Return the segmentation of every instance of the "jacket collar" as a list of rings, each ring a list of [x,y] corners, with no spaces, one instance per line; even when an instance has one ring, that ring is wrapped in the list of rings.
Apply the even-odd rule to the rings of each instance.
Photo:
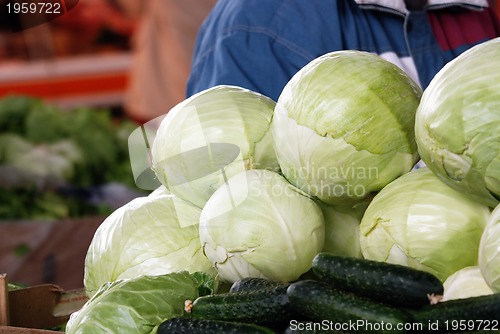
[[[405,6],[404,1],[400,0],[354,0],[360,7],[368,9],[376,9],[394,12],[405,15],[409,12],[408,11]],[[428,0],[428,3],[425,10],[439,9],[440,8],[452,6],[459,6],[475,10],[480,10],[488,6],[488,0],[463,0],[459,1],[447,0]]]

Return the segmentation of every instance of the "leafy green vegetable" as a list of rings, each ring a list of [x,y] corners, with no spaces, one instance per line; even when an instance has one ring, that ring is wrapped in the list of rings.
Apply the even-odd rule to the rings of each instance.
[[[477,265],[479,242],[491,211],[487,206],[474,201],[468,197],[443,183],[427,168],[422,168],[401,176],[382,189],[369,204],[360,224],[360,243],[363,256],[368,259],[399,264],[430,272],[443,281],[450,275],[462,268]]]
[[[26,139],[34,143],[50,143],[63,138],[67,138],[71,131],[73,124],[67,121],[71,114],[66,114],[53,105],[43,103],[42,101],[38,101],[26,116],[25,122],[24,135]]]
[[[99,289],[78,312],[72,314],[66,328],[66,334],[91,334],[100,333],[117,334],[132,333],[137,334],[156,333],[156,329],[164,320],[184,314],[184,300],[193,300],[199,296],[198,291],[199,283],[187,272],[177,272],[164,275],[154,276],[142,276],[131,279],[118,280],[111,283],[105,283]]]
[[[202,208],[210,196],[231,176],[246,170],[255,168],[277,170],[279,169],[272,143],[269,129],[275,103],[270,99],[262,95],[239,87],[229,86],[215,86],[192,96],[174,107],[162,120],[153,143],[151,152],[153,165],[152,166],[160,182],[174,194]]]
[[[89,247],[85,261],[84,284],[88,295],[93,295],[102,284],[124,278],[132,278],[142,275],[156,275],[183,270],[205,272],[215,275],[215,271],[211,264],[203,254],[199,238],[198,224],[201,211],[198,207],[173,195],[157,193],[149,196],[136,198],[109,215],[97,230]]]
[[[214,265],[223,280],[232,283],[244,277],[262,277],[280,281],[289,282],[297,279],[311,268],[313,258],[322,249],[324,241],[324,223],[321,208],[306,194],[286,181],[280,174],[268,170],[254,169],[239,173],[231,178],[212,195],[204,207],[200,217],[200,238],[205,255]]]
[[[500,201],[500,52],[500,37],[478,45],[464,52],[441,69],[426,88],[416,114],[416,136],[419,152],[424,162],[443,182],[464,194],[491,207],[495,207]]]
[[[25,285],[21,285],[10,283],[7,284],[8,291],[12,291],[24,288],[26,287]]]
[[[202,296],[207,295],[218,293],[221,282],[215,277],[205,272],[193,272],[192,276],[197,285],[198,295]]]
[[[73,110],[63,110],[40,99],[23,96],[11,96],[0,99],[0,186],[2,201],[0,205],[0,219],[56,219],[94,214],[99,212],[108,214],[110,210],[103,210],[89,201],[90,193],[96,188],[108,183],[118,182],[138,191],[133,179],[128,150],[128,136],[136,126],[132,121],[114,119],[109,109],[77,108]]]
[[[359,227],[361,219],[369,201],[364,201],[352,206],[331,206],[325,204],[318,200],[317,202],[323,213],[325,224],[325,242],[322,251],[330,253],[335,255],[355,257],[357,258],[362,257],[359,239]]]
[[[500,292],[500,203],[493,211],[489,219],[480,241],[479,250],[479,265],[483,276],[490,287],[496,292]]]
[[[444,290],[442,301],[472,297],[484,295],[492,294],[493,292],[486,282],[478,266],[469,266],[459,270],[448,277],[443,284]]]
[[[16,159],[16,156],[21,156],[27,153],[33,149],[34,145],[20,135],[15,133],[6,133],[0,134],[0,163],[4,164]]]
[[[109,113],[99,110],[77,109],[68,114],[68,117],[72,123],[70,138],[79,146],[82,151],[84,164],[79,169],[84,173],[78,173],[73,182],[83,185],[93,185],[105,182],[110,175],[117,161],[118,155],[118,143]]]
[[[1,189],[0,194],[0,219],[5,220],[30,220],[51,221],[55,219],[64,219],[70,217],[81,217],[87,215],[108,215],[112,212],[111,208],[105,205],[101,205],[97,206],[84,201],[77,197],[67,196],[63,196],[53,191],[40,191],[33,187],[22,187],[24,188],[6,189]]]
[[[278,98],[272,123],[273,144],[283,175],[298,188],[330,205],[350,205],[381,189],[387,184],[401,175],[410,171],[418,159],[417,148],[414,136],[414,116],[420,100],[421,90],[415,82],[397,66],[376,55],[359,51],[344,50],[330,53],[317,58],[298,71],[286,85]]]
[[[19,96],[6,98],[0,101],[0,126],[6,130],[4,135],[9,136],[0,141],[0,160],[6,147],[11,146],[10,151],[15,153],[21,144],[14,142],[14,134],[17,141],[23,140],[22,152],[17,155],[24,155],[27,150],[55,145],[54,150],[65,158],[71,158],[77,171],[65,179],[70,182],[82,186],[98,185],[111,180],[117,181],[114,166],[128,167],[127,176],[124,181],[129,185],[134,185],[128,155],[127,138],[135,126],[132,122],[125,120],[117,122],[113,119],[109,109],[77,108],[73,110],[63,111],[52,105],[45,103],[41,100],[33,98]],[[4,140],[10,141],[2,145]],[[120,172],[121,177],[126,173]],[[9,117],[15,120],[9,121]]]
[[[28,115],[40,102],[38,99],[26,97],[14,96],[8,96],[0,99],[0,133],[4,133],[25,134],[25,121]]]

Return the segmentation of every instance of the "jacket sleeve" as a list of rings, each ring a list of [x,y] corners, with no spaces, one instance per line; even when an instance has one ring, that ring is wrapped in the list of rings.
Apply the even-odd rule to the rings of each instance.
[[[190,96],[198,92],[216,85],[235,85],[255,91],[267,96],[276,101],[284,86],[293,75],[309,61],[314,57],[304,51],[285,39],[281,38],[274,32],[265,28],[242,26],[238,26],[226,34],[218,34],[212,31],[203,31],[198,38],[187,88],[187,95]]]

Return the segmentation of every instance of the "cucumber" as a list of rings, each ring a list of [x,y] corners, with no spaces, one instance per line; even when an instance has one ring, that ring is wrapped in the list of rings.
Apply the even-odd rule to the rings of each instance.
[[[461,299],[442,301],[434,305],[429,305],[416,310],[412,310],[413,321],[422,325],[427,330],[434,330],[438,329],[443,332],[469,332],[487,330],[494,332],[500,331],[500,293],[495,294],[472,297]],[[428,326],[433,326],[438,328],[433,328]]]
[[[280,286],[288,286],[289,284],[287,283],[275,281],[269,279],[252,277],[246,277],[248,278],[243,278],[233,283],[229,291],[229,292],[250,291],[272,288]]]
[[[157,334],[179,334],[183,333],[196,334],[196,333],[203,334],[274,334],[275,332],[270,329],[260,326],[249,324],[240,323],[225,321],[199,319],[178,317],[169,319],[160,324],[157,330]]]
[[[370,333],[407,333],[404,329],[398,330],[398,326],[403,326],[412,321],[411,316],[403,310],[380,302],[345,291],[335,289],[326,283],[321,281],[313,280],[303,280],[291,284],[288,288],[287,292],[291,306],[297,311],[308,318],[313,321],[330,321],[338,326],[348,326],[346,327],[332,327],[336,330]]]
[[[265,325],[283,325],[295,316],[289,304],[287,294],[287,286],[278,286],[276,287],[253,291],[230,292],[199,297],[192,303],[186,302],[186,311],[196,318],[232,321]]]
[[[434,274],[400,265],[357,258],[337,256],[327,253],[319,253],[313,260],[312,269],[317,278],[330,284],[335,288],[350,291],[386,303],[402,307],[415,308],[434,303],[442,298],[443,290],[442,282]]]

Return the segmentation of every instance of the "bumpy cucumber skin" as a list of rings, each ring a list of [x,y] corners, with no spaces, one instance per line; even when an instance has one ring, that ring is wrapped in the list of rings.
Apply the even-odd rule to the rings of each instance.
[[[379,324],[382,322],[386,324],[391,324],[392,330],[385,331],[380,329],[377,333],[406,333],[406,331],[400,331],[396,330],[396,326],[407,323],[412,321],[410,315],[403,310],[386,304],[345,291],[336,290],[331,287],[327,283],[315,280],[305,280],[293,283],[288,287],[287,292],[290,303],[294,309],[303,315],[314,321],[318,321],[329,320],[333,322],[343,324],[352,322],[363,321],[374,324]],[[358,332],[363,332],[363,328],[358,328]],[[366,332],[370,332],[367,328]]]
[[[473,333],[475,329],[479,334],[484,328],[484,321],[500,321],[500,293],[495,294],[472,297],[461,299],[443,301],[433,305],[429,305],[412,311],[413,323],[421,323],[424,327],[430,324],[438,324],[440,331],[445,332],[450,330],[452,325],[452,321],[462,322],[467,323],[467,321],[474,322],[475,327],[463,332]],[[495,328],[497,333],[500,325],[497,322]],[[482,322],[483,328],[479,328]],[[493,334],[496,331],[488,331]]]
[[[239,323],[224,321],[189,318],[183,318],[172,318],[163,322],[158,328],[157,334],[237,334],[274,334],[275,332],[270,329],[256,325]]]
[[[192,317],[204,319],[209,319],[233,321],[266,325],[272,324],[281,325],[288,322],[295,315],[289,303],[287,293],[287,286],[277,286],[277,287],[254,291],[250,291],[232,292],[199,297],[193,302],[190,312]]]
[[[243,278],[233,283],[229,291],[229,292],[252,291],[256,291],[264,289],[273,288],[281,286],[288,286],[289,284],[287,283],[275,281],[269,279],[252,277],[246,277],[248,278]]]
[[[416,308],[430,304],[429,296],[439,296],[443,294],[443,286],[441,281],[430,273],[405,266],[357,258],[337,256],[327,253],[319,253],[313,260],[312,269],[315,275],[320,279],[330,284],[336,288],[354,292],[361,295],[389,304],[411,308]]]

